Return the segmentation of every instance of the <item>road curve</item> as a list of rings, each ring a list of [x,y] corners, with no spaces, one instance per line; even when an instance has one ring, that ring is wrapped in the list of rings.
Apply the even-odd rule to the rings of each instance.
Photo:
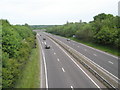
[[[107,72],[115,78],[119,80],[120,80],[118,76],[119,76],[118,73],[120,69],[118,69],[118,64],[119,60],[118,62],[118,57],[115,56],[104,52],[93,48],[80,43],[76,42],[72,40],[69,41],[68,42],[66,38],[50,34],[47,35],[51,35],[50,36],[57,39],[61,41],[74,49],[79,52],[83,55],[85,56],[91,60],[98,65]]]
[[[81,67],[76,64],[78,63],[73,62],[74,58],[73,58],[66,52],[57,44],[49,38],[43,33],[41,31],[38,36],[41,43],[44,55],[44,57],[46,65],[47,74],[46,77],[47,75],[47,80],[48,88],[105,88],[105,86],[100,83],[96,78],[89,73],[88,74],[86,69],[86,71]],[[50,45],[51,48],[49,49],[45,49],[44,46],[45,46],[44,44],[45,42]],[[43,38],[46,38],[46,40],[43,40]]]

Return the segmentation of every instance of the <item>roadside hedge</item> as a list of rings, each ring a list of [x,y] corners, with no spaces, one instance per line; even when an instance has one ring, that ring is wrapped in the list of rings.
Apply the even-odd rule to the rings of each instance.
[[[35,43],[35,39],[36,33],[32,31],[30,27],[28,27],[30,26],[26,24],[24,25],[12,25],[6,20],[1,19],[0,21],[2,22],[2,88],[14,88],[15,85],[17,81],[21,74],[21,73],[24,69],[25,64],[28,62],[29,58],[32,48],[34,48]]]

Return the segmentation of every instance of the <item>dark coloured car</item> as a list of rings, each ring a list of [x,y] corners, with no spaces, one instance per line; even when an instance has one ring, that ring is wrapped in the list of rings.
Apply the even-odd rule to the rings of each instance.
[[[46,40],[46,38],[43,38],[43,40]]]
[[[45,49],[50,49],[50,45],[45,45]]]

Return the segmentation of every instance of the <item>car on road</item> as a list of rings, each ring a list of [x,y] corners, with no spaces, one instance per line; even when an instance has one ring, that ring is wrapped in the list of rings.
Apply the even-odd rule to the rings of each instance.
[[[45,49],[50,49],[50,45],[49,45],[45,42],[44,41]]]
[[[70,41],[70,39],[67,39],[67,41]]]
[[[45,49],[50,49],[50,45],[45,45]]]
[[[43,40],[46,40],[46,38],[43,38]]]

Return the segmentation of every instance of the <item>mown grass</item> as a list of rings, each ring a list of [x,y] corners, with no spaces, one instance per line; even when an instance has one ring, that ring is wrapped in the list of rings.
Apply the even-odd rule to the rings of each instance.
[[[15,87],[16,88],[40,88],[40,56],[39,58],[40,54],[38,45],[38,41],[37,43],[37,48],[35,48],[33,49],[29,60],[24,69],[23,73],[22,74],[22,78],[21,76],[17,83]]]
[[[72,39],[70,36],[70,39],[81,43],[94,48],[101,50],[108,53],[112,54],[116,56],[120,56],[120,50],[113,48],[109,46],[105,46],[97,44],[90,42],[85,41],[87,42],[83,41],[81,41],[77,39],[72,37]]]

